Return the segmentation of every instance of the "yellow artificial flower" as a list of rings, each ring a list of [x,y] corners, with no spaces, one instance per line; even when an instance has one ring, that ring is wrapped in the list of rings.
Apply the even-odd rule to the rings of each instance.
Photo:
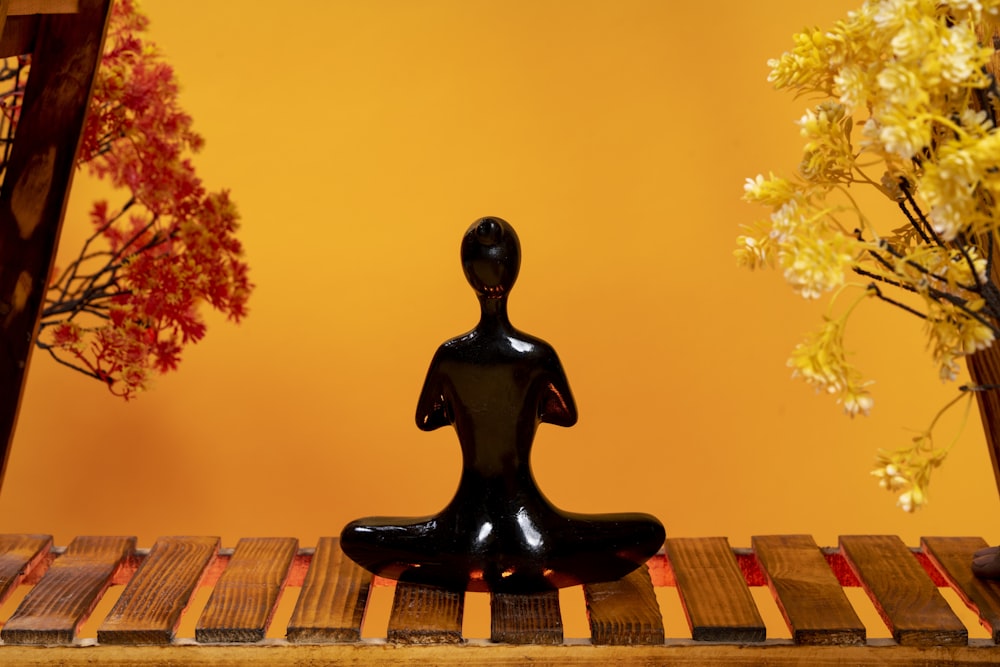
[[[784,178],[778,177],[772,173],[766,178],[760,173],[754,179],[747,178],[744,187],[744,200],[778,208],[797,197],[797,190],[794,184]]]
[[[818,391],[835,395],[848,415],[869,414],[874,402],[860,371],[849,362],[843,346],[843,336],[846,316],[836,320],[827,320],[819,331],[810,335],[794,349],[787,363],[793,370],[793,377],[801,377]]]
[[[957,378],[963,358],[992,345],[1000,330],[1000,285],[994,284],[990,263],[994,243],[1000,243],[1000,106],[992,40],[980,41],[979,35],[991,35],[1000,23],[1000,0],[867,0],[828,30],[810,28],[794,36],[791,50],[768,62],[773,86],[821,99],[798,120],[804,153],[795,178],[759,175],[744,184],[744,200],[769,207],[770,215],[737,238],[736,261],[751,269],[767,265],[780,269],[791,288],[807,299],[840,292],[851,272],[870,282],[865,292],[924,320],[929,350],[944,380]],[[838,317],[828,317],[821,328],[794,349],[788,362],[794,376],[835,397],[849,415],[868,414],[874,404],[865,382],[844,351],[843,334],[847,317],[863,296]],[[908,512],[925,505],[931,471],[943,461],[947,450],[934,449],[931,434],[936,418],[909,448],[881,454],[873,473],[883,486],[900,495],[897,503]],[[896,224],[885,224],[885,214],[862,211],[852,191],[857,187],[870,186],[888,198],[901,212]]]

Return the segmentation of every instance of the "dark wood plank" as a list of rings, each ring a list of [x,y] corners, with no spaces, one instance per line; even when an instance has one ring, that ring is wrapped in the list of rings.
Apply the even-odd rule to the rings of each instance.
[[[952,587],[969,608],[979,614],[981,622],[991,633],[994,642],[1000,643],[1000,581],[980,579],[972,574],[971,567],[974,552],[989,545],[980,537],[925,537],[921,540],[924,551],[943,574]]]
[[[665,640],[663,621],[648,568],[644,565],[618,581],[585,585],[583,589],[591,632],[591,640],[593,644],[613,645],[662,644]]]
[[[80,0],[9,0],[9,15],[58,14],[72,14],[78,12],[80,8]]]
[[[13,534],[9,535],[0,535],[0,603],[4,602],[31,571],[42,561],[47,557],[52,545],[52,537],[48,535]]]
[[[36,37],[38,32],[40,14],[76,13],[79,9],[79,0],[9,0],[5,19],[0,30],[0,58],[27,54],[33,51]]]
[[[287,640],[294,643],[358,642],[361,637],[361,627],[373,578],[372,574],[360,567],[344,554],[340,547],[338,538],[324,536],[319,541],[299,597],[288,626]]]
[[[163,537],[156,542],[106,618],[97,631],[98,642],[104,644],[170,644],[183,613],[210,563],[218,552],[219,537]]]
[[[805,646],[779,640],[763,643],[672,642],[663,646],[596,646],[574,641],[557,646],[500,644],[463,646],[389,644],[383,641],[367,641],[360,644],[338,644],[316,645],[283,643],[200,645],[181,641],[169,647],[151,646],[85,648],[77,646],[44,647],[0,646],[0,664],[12,667],[49,667],[87,664],[92,667],[303,667],[469,667],[476,665],[495,667],[895,667],[998,667],[998,649],[990,644],[961,647],[904,647],[875,640],[866,646]]]
[[[665,545],[665,551],[676,581],[676,586],[690,626],[692,639],[700,641],[760,642],[766,639],[766,628],[726,538],[667,538]]]
[[[116,571],[135,549],[135,537],[91,537],[83,536],[73,539],[63,556],[57,557],[38,584],[34,586],[0,632],[0,637],[7,644],[65,644],[73,641],[80,626],[86,619],[110,584]]]
[[[509,594],[495,593],[491,594],[491,641],[515,644],[562,644],[564,638],[558,591],[550,591],[534,594]]]
[[[198,642],[209,643],[254,642],[263,640],[298,548],[298,540],[293,538],[241,538],[238,543],[228,565],[221,575],[195,628],[195,637]]]
[[[387,638],[389,642],[411,644],[425,644],[458,643],[462,641],[462,623],[464,608],[464,593],[398,581],[396,585],[387,631]]]
[[[0,35],[0,58],[12,57],[31,53],[33,51],[41,18],[37,15],[13,16],[8,15],[4,25],[3,31]]]
[[[822,645],[852,645],[865,644],[866,630],[821,551],[811,536],[806,535],[752,536],[752,545],[757,558],[767,577],[769,587],[791,631],[793,640],[799,644]]]
[[[909,549],[896,535],[855,535],[839,537],[841,550],[898,644],[917,646],[963,646],[968,644],[968,632]]]
[[[11,7],[11,0],[0,0],[0,35],[2,35],[4,31],[4,27],[6,23]]]
[[[0,481],[13,438],[20,400],[43,302],[46,285],[58,244],[58,239],[75,164],[75,157],[95,75],[101,55],[110,0],[80,0],[78,14],[46,15],[40,21],[20,117],[0,194],[0,449]]]

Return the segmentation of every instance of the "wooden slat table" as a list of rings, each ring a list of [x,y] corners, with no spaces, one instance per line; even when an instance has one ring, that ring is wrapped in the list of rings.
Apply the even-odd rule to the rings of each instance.
[[[0,664],[83,663],[97,665],[174,664],[232,665],[259,664],[522,664],[526,662],[579,665],[632,662],[649,665],[756,664],[900,664],[969,665],[1000,664],[1000,583],[977,580],[968,572],[972,553],[986,544],[976,537],[928,537],[913,549],[894,536],[842,536],[837,548],[821,548],[807,535],[755,536],[750,549],[734,549],[725,538],[668,538],[662,553],[623,580],[582,587],[590,637],[565,637],[559,593],[491,596],[491,639],[470,639],[463,636],[465,594],[373,578],[344,556],[336,538],[321,538],[315,548],[301,548],[294,538],[243,538],[234,549],[221,548],[218,537],[163,537],[149,549],[137,549],[133,537],[77,537],[65,548],[54,547],[46,535],[0,535],[0,604],[0,649]],[[376,586],[392,586],[392,605],[385,631],[378,638],[365,631],[366,613]],[[666,623],[660,605],[666,587],[675,587],[688,628]],[[866,628],[846,590],[864,590],[882,620]],[[960,616],[977,619],[991,638],[972,639]],[[270,627],[281,596],[294,608],[279,627]],[[115,603],[99,604],[110,586],[118,586]],[[190,637],[176,636],[184,618],[194,630]],[[763,618],[783,618],[787,628],[768,627]],[[773,615],[763,612],[768,589],[774,600]],[[97,633],[80,636],[85,620]],[[86,621],[96,606],[104,617]]]

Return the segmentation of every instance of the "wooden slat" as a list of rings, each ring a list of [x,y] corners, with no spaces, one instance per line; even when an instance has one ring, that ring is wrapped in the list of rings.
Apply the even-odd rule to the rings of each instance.
[[[297,538],[241,538],[227,567],[220,577],[195,628],[195,640],[204,643],[255,642],[263,639],[286,580],[298,547]]]
[[[72,14],[79,11],[79,0],[7,0],[9,3],[9,15],[13,16],[18,15],[49,14]]]
[[[113,574],[135,549],[135,537],[82,537],[74,538],[64,554],[56,559],[39,582],[24,599],[13,615],[0,632],[0,638],[8,644],[55,644],[72,642],[78,630],[111,582]]]
[[[662,644],[665,640],[663,621],[648,568],[644,565],[618,581],[584,585],[584,594],[591,632],[591,643],[613,645]]]
[[[509,594],[495,593],[491,594],[491,640],[495,642],[518,644],[561,644],[563,640],[563,628],[558,591],[549,591],[535,594]]]
[[[288,642],[303,643],[360,642],[361,629],[373,576],[344,555],[337,537],[322,537],[319,541],[299,597],[288,626],[287,636]]]
[[[10,534],[12,535],[0,535],[0,603],[4,602],[22,581],[40,561],[44,560],[52,546],[52,537],[47,535]]]
[[[981,579],[973,575],[971,568],[974,552],[989,545],[981,538],[977,537],[923,537],[922,544],[924,551],[942,572],[960,597],[973,610],[979,614],[982,624],[991,632],[994,642],[1000,642],[1000,581]]]
[[[813,538],[807,535],[783,535],[779,536],[753,536],[752,545],[758,560],[768,579],[768,583],[796,643],[816,645],[848,645],[865,644],[866,630]]]
[[[58,239],[74,169],[77,150],[95,74],[100,60],[110,0],[80,0],[78,14],[46,15],[40,20],[21,112],[0,193],[0,449],[0,478],[12,443],[21,395],[41,312],[47,282],[58,245]]]
[[[766,628],[726,538],[667,538],[665,545],[666,554],[674,574],[679,595],[687,616],[693,640],[705,641],[760,642],[766,639]]]
[[[387,641],[398,643],[419,644],[459,643],[463,640],[461,635],[464,606],[464,593],[398,581],[395,588],[394,597],[387,630]]]
[[[947,646],[966,645],[969,641],[967,631],[909,549],[897,536],[887,535],[840,536],[840,548],[897,642],[904,645],[923,646]]]
[[[171,642],[182,615],[208,566],[218,552],[219,537],[164,537],[157,541],[96,633],[101,644],[167,644]]]

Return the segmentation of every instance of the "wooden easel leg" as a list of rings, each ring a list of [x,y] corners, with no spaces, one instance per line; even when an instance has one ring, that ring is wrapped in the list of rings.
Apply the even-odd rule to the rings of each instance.
[[[44,15],[39,24],[21,115],[0,193],[0,448],[0,484],[12,442],[19,406],[45,292],[55,253],[75,164],[75,158],[95,76],[100,60],[111,0],[80,0],[78,14]]]

